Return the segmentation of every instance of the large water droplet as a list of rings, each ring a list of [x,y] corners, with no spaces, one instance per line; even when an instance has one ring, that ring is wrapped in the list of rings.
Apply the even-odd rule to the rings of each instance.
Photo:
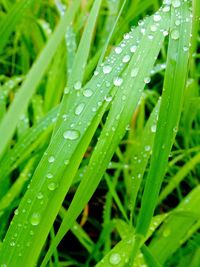
[[[79,133],[77,130],[69,130],[65,131],[63,135],[64,139],[73,140],[74,140],[78,139],[80,134]]]
[[[118,87],[122,85],[123,81],[124,80],[120,77],[115,77],[113,81],[113,84]]]
[[[110,264],[114,265],[118,265],[121,261],[121,257],[119,253],[112,253],[110,256],[109,260]]]
[[[82,103],[80,104],[76,107],[75,112],[76,115],[80,115],[82,112],[85,106],[85,105],[86,104]]]
[[[54,176],[50,173],[47,173],[46,177],[49,179],[52,179],[53,177]]]
[[[112,68],[112,67],[108,65],[104,65],[106,66],[103,66],[103,73],[105,74],[109,74],[111,72]]]
[[[37,226],[40,222],[40,219],[41,217],[39,213],[33,213],[31,217],[30,222],[33,226]]]

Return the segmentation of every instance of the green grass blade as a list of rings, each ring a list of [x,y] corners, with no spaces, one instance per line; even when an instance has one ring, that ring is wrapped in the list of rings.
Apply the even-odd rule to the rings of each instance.
[[[163,21],[159,26],[158,31],[154,33],[153,38],[148,38],[148,33],[151,33],[151,27],[153,23],[153,16],[144,23],[147,28],[147,35],[143,36],[138,46],[137,51],[134,55],[126,71],[122,76],[123,82],[121,87],[118,91],[113,101],[109,115],[105,126],[104,127],[99,140],[92,157],[84,178],[81,183],[78,189],[62,224],[43,262],[42,266],[45,266],[51,254],[69,228],[70,229],[72,224],[86,204],[89,199],[92,195],[100,181],[101,178],[110,161],[113,154],[118,144],[125,133],[125,129],[131,118],[133,110],[135,109],[142,94],[143,89],[145,85],[144,80],[148,75],[158,55],[164,39],[164,34],[160,35],[160,30],[167,30],[166,25],[169,19],[168,14],[163,14]],[[137,68],[138,74],[136,77],[131,77],[131,73]],[[151,52],[149,52],[148,47],[151,43],[152,47]],[[87,195],[83,194],[87,189]],[[134,84],[134,90],[132,89]]]
[[[47,68],[59,45],[63,38],[66,31],[66,27],[70,24],[73,19],[78,8],[81,0],[77,0],[70,6],[66,13],[61,20],[59,24],[51,37],[43,51],[36,62],[31,69],[17,95],[11,105],[7,113],[4,117],[0,125],[0,133],[1,137],[0,142],[0,158],[3,154],[7,146],[15,131],[20,115],[24,112],[28,105],[30,100]]]
[[[168,158],[174,139],[181,112],[183,96],[185,85],[188,68],[188,62],[189,54],[188,50],[184,52],[184,47],[189,47],[191,28],[191,13],[189,9],[189,3],[187,2],[181,1],[181,5],[177,8],[171,7],[172,10],[171,29],[168,51],[167,65],[164,83],[164,87],[158,121],[151,161],[149,173],[148,175],[142,200],[142,205],[136,229],[136,233],[140,236],[145,237],[155,208],[160,188],[166,169]],[[178,26],[174,23],[177,19],[177,15],[188,19]],[[133,248],[133,257],[130,262],[134,261],[133,260],[135,252]],[[157,167],[159,161],[159,169]]]

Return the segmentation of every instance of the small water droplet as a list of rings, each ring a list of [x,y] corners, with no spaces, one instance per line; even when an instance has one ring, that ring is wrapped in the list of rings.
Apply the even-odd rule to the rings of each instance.
[[[135,45],[131,46],[130,49],[131,53],[135,53],[137,49],[137,46]]]
[[[122,52],[122,48],[120,47],[116,47],[115,50],[116,54],[120,54]]]
[[[138,75],[139,69],[137,68],[133,68],[135,69],[132,69],[131,73],[131,77],[136,77]]]
[[[53,177],[54,176],[50,173],[47,173],[46,177],[49,179],[52,179]]]
[[[112,67],[108,65],[104,65],[106,66],[103,66],[103,73],[105,74],[109,74],[111,72],[112,68]]]
[[[11,247],[13,247],[17,244],[13,241],[11,241],[10,244]]]
[[[38,200],[39,199],[42,199],[43,197],[43,195],[40,191],[37,195]]]
[[[64,139],[73,140],[74,140],[78,139],[80,134],[79,133],[77,130],[69,130],[65,131],[63,135]]]
[[[150,151],[151,147],[148,145],[146,146],[145,147],[145,151]]]
[[[128,40],[130,37],[129,33],[125,33],[127,34],[124,34],[124,39]]]
[[[172,5],[175,9],[176,8],[180,7],[181,3],[180,0],[174,0],[172,1]]]
[[[157,28],[157,26],[153,24],[153,25],[150,26],[150,28],[152,32],[156,32]]]
[[[83,95],[86,97],[91,97],[93,93],[93,91],[89,89],[85,89],[83,92]]]
[[[30,220],[31,225],[36,226],[40,223],[40,217],[41,217],[39,213],[33,213]]]
[[[75,109],[75,113],[76,115],[80,115],[84,109],[85,105],[86,104],[82,103],[78,105]]]
[[[161,20],[161,16],[159,14],[155,14],[153,17],[153,19],[156,23],[157,22]]]
[[[80,90],[82,85],[83,84],[79,81],[77,81],[76,83],[75,81],[74,88],[76,90]]]
[[[50,163],[53,163],[55,160],[54,156],[50,156],[48,159],[49,164]]]
[[[120,77],[115,77],[113,81],[113,84],[118,87],[122,85],[123,81],[124,80]]]
[[[50,191],[54,191],[56,188],[56,184],[53,182],[48,184],[48,188]]]
[[[151,81],[150,77],[145,77],[144,80],[145,84],[151,83],[149,82]]]
[[[171,33],[171,38],[174,40],[178,40],[180,36],[179,31],[177,30],[172,30]]]
[[[121,261],[121,257],[119,253],[113,253],[110,255],[109,262],[110,264],[114,265],[118,265]]]
[[[156,131],[156,127],[157,129],[156,125],[152,125],[151,128],[151,132],[155,133]]]
[[[126,63],[130,61],[130,55],[125,55],[122,60],[123,63]]]

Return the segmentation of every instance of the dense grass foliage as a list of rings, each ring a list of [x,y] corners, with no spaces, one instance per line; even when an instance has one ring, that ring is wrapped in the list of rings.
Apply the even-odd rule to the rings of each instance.
[[[200,4],[198,0],[142,0],[72,0],[18,1],[0,0],[0,187],[0,267],[63,266],[130,267],[159,266],[200,267],[200,185],[200,100],[199,96],[200,46],[199,24],[200,20]]]

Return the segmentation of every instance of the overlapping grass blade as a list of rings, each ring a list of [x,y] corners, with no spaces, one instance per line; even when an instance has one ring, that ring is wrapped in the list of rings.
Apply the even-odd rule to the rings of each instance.
[[[149,35],[151,32],[151,27],[154,21],[154,17],[147,19],[142,26],[146,28],[146,35],[143,36],[137,48],[137,51],[132,58],[125,72],[124,72],[120,81],[123,81],[114,99],[107,119],[96,147],[90,161],[88,168],[71,204],[58,232],[53,242],[49,252],[46,256],[42,266],[45,266],[51,254],[64,235],[70,228],[75,220],[90,198],[98,185],[102,176],[110,161],[119,143],[125,132],[126,127],[130,120],[133,112],[137,105],[141,97],[143,89],[145,84],[144,80],[149,74],[158,55],[164,39],[164,35],[159,33],[165,31],[168,29],[166,25],[169,20],[169,14],[160,12],[156,15],[160,16],[162,13],[162,20],[158,26],[158,30],[149,39]],[[151,43],[151,51],[147,48]],[[87,189],[87,195],[83,194]]]

